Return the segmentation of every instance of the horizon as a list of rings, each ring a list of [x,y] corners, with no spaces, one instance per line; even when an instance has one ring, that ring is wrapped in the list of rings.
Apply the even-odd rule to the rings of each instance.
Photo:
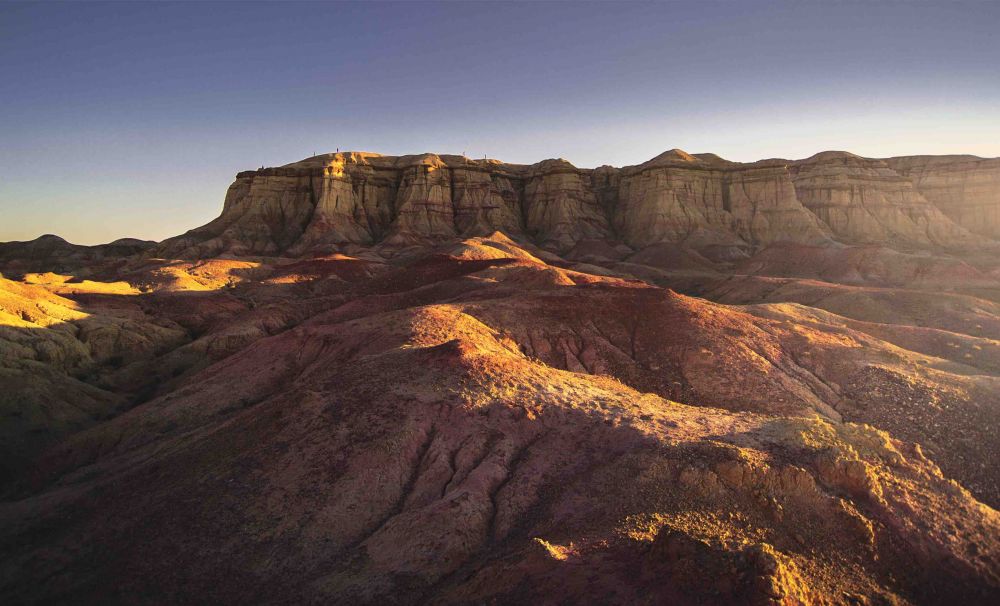
[[[1000,82],[995,69],[1000,47],[993,35],[1000,6],[972,1],[941,6],[842,4],[832,6],[785,3],[752,6],[729,4],[439,4],[178,4],[0,5],[0,86],[6,102],[0,125],[3,134],[0,241],[26,241],[50,232],[77,244],[99,244],[126,237],[161,241],[217,217],[226,189],[237,172],[262,166],[278,166],[337,149],[362,148],[386,155],[430,153],[487,157],[524,165],[559,156],[580,167],[637,165],[673,147],[737,161],[805,158],[824,150],[844,150],[865,157],[954,154],[1000,157]]]

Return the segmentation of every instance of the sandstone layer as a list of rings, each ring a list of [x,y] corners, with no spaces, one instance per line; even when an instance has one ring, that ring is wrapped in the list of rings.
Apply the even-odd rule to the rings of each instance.
[[[797,196],[802,203],[826,224],[839,239],[849,242],[892,243],[907,246],[933,245],[944,246],[977,242],[964,228],[950,220],[936,207],[926,200],[908,179],[896,172],[885,161],[862,158],[846,152],[825,152],[796,163],[792,169]]]
[[[986,159],[973,156],[914,156],[892,158],[885,160],[891,168],[910,180],[918,191],[955,222],[972,232],[994,239],[1000,238],[1000,207],[997,203],[1000,198],[1000,159]]]
[[[730,162],[710,154],[692,155],[673,149],[645,163],[623,168],[578,169],[565,160],[548,160],[529,166],[435,154],[393,157],[357,152],[325,154],[284,166],[240,173],[228,192],[221,217],[207,225],[162,243],[154,253],[166,257],[208,257],[220,254],[282,256],[350,250],[353,245],[403,248],[500,231],[513,238],[564,253],[582,242],[602,241],[636,250],[660,243],[678,244],[718,259],[736,259],[777,242],[871,244],[908,248],[963,249],[994,245],[998,227],[1000,161],[963,157],[919,157],[884,160],[862,158],[845,152],[825,152],[801,161],[770,160],[747,164]]]

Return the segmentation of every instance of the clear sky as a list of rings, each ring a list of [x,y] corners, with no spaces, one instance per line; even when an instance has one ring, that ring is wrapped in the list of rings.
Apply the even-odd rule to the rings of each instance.
[[[433,151],[527,163],[560,156],[582,167],[636,164],[674,147],[746,161],[769,157],[802,158],[821,150],[843,149],[874,157],[924,153],[966,153],[1000,157],[1000,2],[742,2],[645,4],[420,4],[220,3],[0,4],[0,241],[30,239],[49,232],[88,245],[126,236],[160,240],[206,222],[219,213],[225,191],[237,171],[283,164],[337,148],[394,154]]]

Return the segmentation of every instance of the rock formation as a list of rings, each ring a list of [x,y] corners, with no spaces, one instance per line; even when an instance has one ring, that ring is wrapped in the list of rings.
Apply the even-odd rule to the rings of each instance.
[[[994,239],[1000,239],[1000,206],[997,202],[1000,198],[1000,158],[986,159],[971,156],[912,156],[886,159],[888,166],[910,180],[918,191],[952,220],[972,232]]]
[[[977,239],[947,217],[920,194],[908,179],[892,170],[886,162],[862,158],[846,152],[824,152],[797,163],[791,168],[797,196],[802,203],[828,226],[837,238],[850,243],[884,243],[908,246],[959,246],[963,244],[975,244]]]
[[[623,168],[578,169],[565,160],[548,160],[529,166],[435,154],[393,157],[354,152],[321,155],[281,167],[240,173],[228,192],[222,215],[207,225],[162,243],[154,254],[166,257],[210,257],[224,252],[239,255],[292,256],[347,250],[352,244],[401,248],[430,244],[457,237],[485,236],[497,231],[562,254],[582,242],[601,241],[638,250],[654,244],[676,244],[721,260],[742,258],[772,243],[830,244],[835,242],[954,250],[987,245],[1000,229],[1000,161],[965,157],[921,157],[880,160],[862,158],[845,152],[825,152],[801,161],[770,160],[747,164],[729,162],[711,154],[692,155],[673,149],[645,163]]]
[[[822,224],[799,203],[786,165],[766,163],[744,166],[714,158],[704,159],[691,156],[680,150],[671,150],[646,163],[622,170],[615,205],[615,221],[618,232],[626,243],[637,248],[663,242],[677,243],[696,249],[717,246],[747,250],[776,241],[817,242],[829,241],[828,233]]]
[[[527,177],[521,204],[529,232],[541,245],[560,250],[567,250],[581,240],[609,238],[610,233],[608,218],[599,204],[590,182],[589,174],[573,167],[569,162],[560,159],[545,161],[531,167]]]

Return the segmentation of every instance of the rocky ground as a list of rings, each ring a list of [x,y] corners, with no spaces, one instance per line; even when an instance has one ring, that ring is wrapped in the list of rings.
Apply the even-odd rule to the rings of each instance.
[[[944,195],[971,160],[870,160],[842,154],[742,165],[674,150],[638,167],[581,171],[558,161],[523,167],[445,157],[326,156],[240,176],[216,222],[160,244],[126,241],[115,248],[79,247],[53,239],[0,245],[0,470],[0,598],[6,603],[432,603],[989,604],[1000,598],[1000,356],[1000,266],[987,225],[964,226],[958,208],[980,208]],[[988,191],[992,173],[977,164],[968,181]]]

